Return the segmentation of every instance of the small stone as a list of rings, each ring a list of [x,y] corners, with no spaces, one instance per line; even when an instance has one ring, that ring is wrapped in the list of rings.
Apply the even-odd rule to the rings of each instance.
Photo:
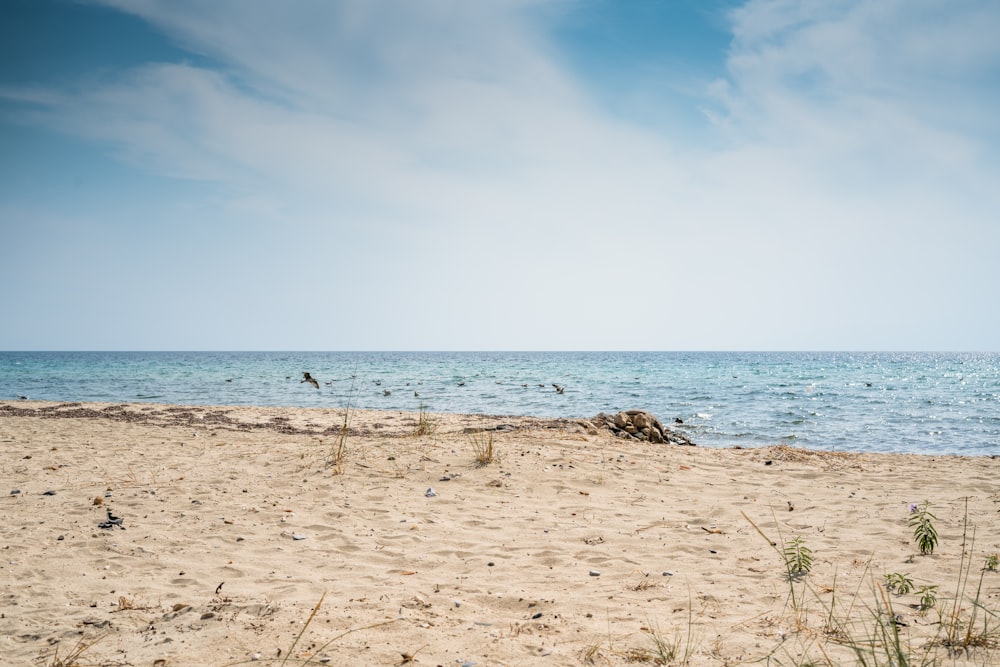
[[[673,573],[668,571],[663,571],[662,574],[662,576],[673,576]]]
[[[541,613],[543,612],[537,612],[531,617],[533,621],[534,620],[541,618],[543,614]]]
[[[60,535],[57,537],[57,541],[62,541],[66,538],[65,537],[64,535]]]
[[[251,661],[257,661],[261,660],[262,656],[260,653],[253,653],[251,657]]]
[[[593,577],[597,577],[601,575],[600,571],[594,570],[590,570],[589,572],[589,576]]]
[[[46,491],[41,494],[41,495],[48,496],[52,496],[56,495],[56,491],[52,490],[46,490]]]
[[[437,494],[435,490],[431,487],[426,490],[424,495],[429,498],[437,496]]]
[[[307,536],[300,534],[293,534],[292,537],[293,540],[303,540],[307,539]]]
[[[11,490],[9,495],[17,495],[21,493],[22,492],[18,489],[13,489],[15,490]]]

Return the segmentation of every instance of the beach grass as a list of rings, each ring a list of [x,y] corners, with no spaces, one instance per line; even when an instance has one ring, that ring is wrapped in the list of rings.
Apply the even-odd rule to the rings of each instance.
[[[907,606],[923,614],[937,608],[939,584],[926,584],[917,589],[909,574],[895,572],[884,574],[880,583],[869,569],[878,552],[877,547],[865,567],[869,584],[867,596],[861,597],[861,587],[853,591],[844,607],[837,605],[836,576],[832,588],[817,589],[806,578],[812,563],[812,555],[798,538],[786,542],[783,550],[744,512],[744,517],[778,554],[781,559],[788,588],[786,609],[790,611],[792,632],[784,636],[762,659],[765,664],[802,666],[813,665],[835,666],[849,664],[865,667],[901,667],[941,665],[960,656],[992,665],[993,652],[1000,647],[1000,616],[996,607],[985,604],[983,581],[989,567],[982,567],[977,581],[970,581],[974,551],[975,529],[968,524],[967,506],[963,520],[960,565],[949,610],[939,614],[937,635],[915,646],[903,634],[908,624],[892,599],[914,593],[920,602]],[[909,522],[916,530],[915,540],[922,554],[929,554],[938,543],[937,530],[929,523],[934,517],[927,512],[928,503],[914,510],[918,518]],[[826,620],[820,628],[812,625],[809,611],[815,604],[822,612]],[[849,649],[854,661],[849,663],[836,651],[837,646]],[[822,595],[828,592],[833,594],[828,602]]]
[[[59,656],[58,646],[56,646],[52,659],[47,663],[47,667],[83,667],[81,660],[84,654],[105,637],[105,635],[99,635],[95,637],[80,637],[65,656]]]
[[[485,467],[495,462],[498,456],[495,445],[493,430],[484,426],[469,433],[469,439],[473,454],[475,463],[477,467]]]
[[[433,435],[438,427],[437,421],[432,418],[427,411],[426,406],[420,404],[419,409],[417,425],[414,431],[414,435],[418,437]]]
[[[350,425],[350,406],[344,409],[343,422],[330,450],[326,462],[327,468],[331,470],[334,475],[339,475],[343,474],[348,452],[347,444]]]

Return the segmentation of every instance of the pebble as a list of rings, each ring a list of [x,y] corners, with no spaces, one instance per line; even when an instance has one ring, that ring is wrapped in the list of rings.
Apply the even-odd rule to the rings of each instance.
[[[46,490],[46,491],[41,494],[41,495],[48,496],[52,496],[56,495],[56,491],[52,490]]]
[[[261,660],[262,656],[260,653],[254,653],[251,657],[251,661],[257,661]]]
[[[302,540],[307,539],[307,536],[300,534],[293,534],[292,537],[293,540]]]
[[[425,492],[425,496],[429,498],[437,496],[437,494],[435,490],[431,487],[429,487]]]
[[[596,577],[601,575],[600,571],[594,570],[590,570],[589,572],[589,576]]]
[[[17,495],[21,493],[22,492],[18,489],[13,489],[15,490],[11,490],[9,495]]]
[[[668,571],[663,571],[662,574],[662,576],[673,576],[673,573]]]

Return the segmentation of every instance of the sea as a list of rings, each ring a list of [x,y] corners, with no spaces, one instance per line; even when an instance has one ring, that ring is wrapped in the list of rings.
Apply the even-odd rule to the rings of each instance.
[[[28,399],[65,402],[137,402],[224,406],[243,405],[398,410],[497,415],[581,418],[631,409],[647,410],[703,447],[752,447],[782,444],[819,450],[1000,456],[1000,353],[830,352],[96,352],[18,352],[0,352],[0,399]],[[305,371],[318,381],[319,389],[302,380]]]

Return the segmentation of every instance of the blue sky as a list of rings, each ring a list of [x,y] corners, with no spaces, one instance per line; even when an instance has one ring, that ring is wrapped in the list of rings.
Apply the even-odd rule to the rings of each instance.
[[[249,0],[5,0],[0,5],[0,280],[5,287],[0,318],[0,349],[223,349],[1000,350],[1000,163],[1000,41],[1000,4],[989,0],[767,0],[700,2],[693,0],[420,0],[265,1]]]

